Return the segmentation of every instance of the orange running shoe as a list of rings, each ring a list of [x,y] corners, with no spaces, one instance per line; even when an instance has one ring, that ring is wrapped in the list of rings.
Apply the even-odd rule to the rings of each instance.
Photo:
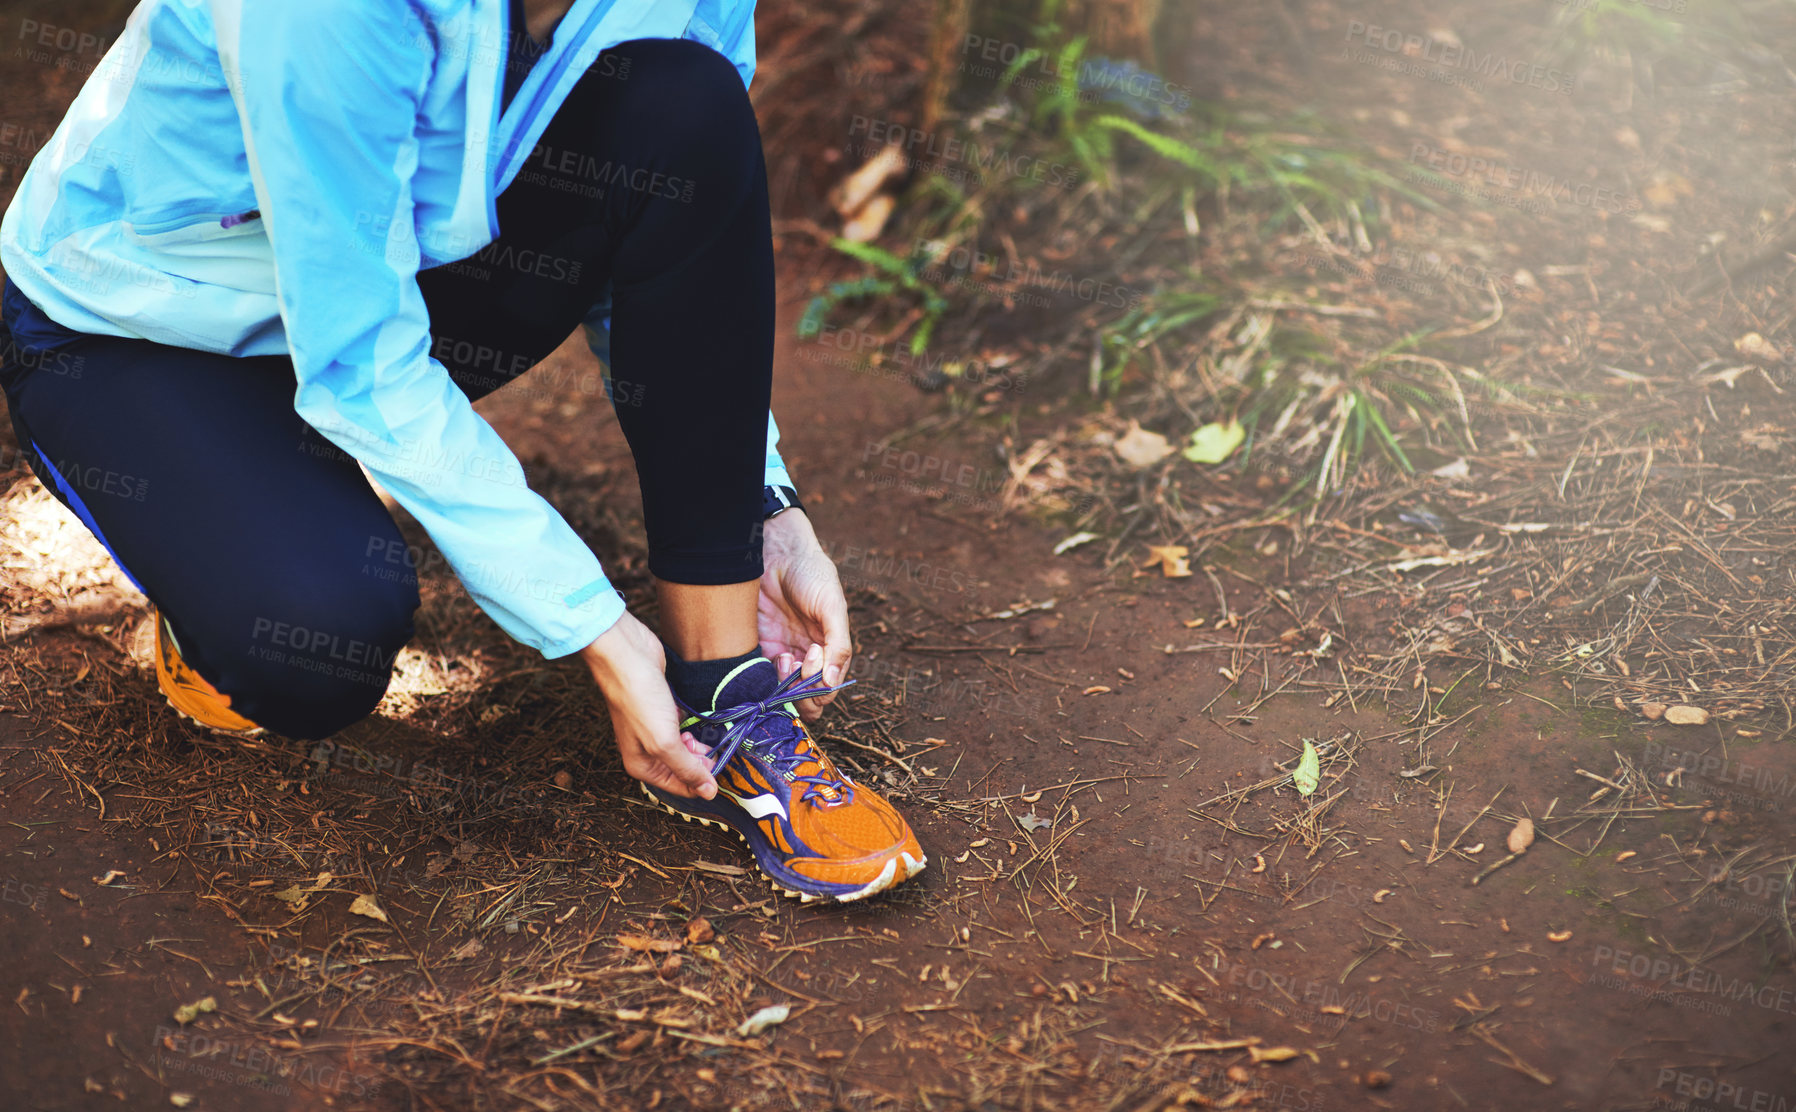
[[[927,859],[910,827],[881,796],[842,773],[814,742],[794,707],[798,700],[847,686],[827,687],[817,675],[805,680],[797,670],[780,682],[773,662],[761,657],[737,668],[718,685],[710,711],[692,711],[681,726],[710,748],[718,795],[712,800],[678,797],[644,784],[644,791],[664,808],[684,818],[734,831],[749,846],[760,868],[780,891],[808,902],[825,899],[850,903],[899,884],[926,868]]]
[[[188,665],[180,655],[178,644],[166,619],[154,609],[152,613],[156,626],[155,662],[159,686],[170,706],[180,715],[216,732],[242,737],[259,737],[266,731],[230,709],[230,698],[222,694]]]

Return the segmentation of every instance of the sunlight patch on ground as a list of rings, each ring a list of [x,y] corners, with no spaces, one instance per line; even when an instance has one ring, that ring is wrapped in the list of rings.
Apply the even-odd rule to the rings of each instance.
[[[444,695],[456,688],[478,687],[487,678],[488,668],[478,657],[463,655],[447,658],[409,646],[401,650],[395,662],[391,682],[376,712],[385,718],[406,718],[421,709],[428,697]]]
[[[67,610],[120,604],[139,605],[141,597],[107,552],[73,513],[35,482],[18,483],[0,499],[0,520],[6,523],[0,534],[0,565],[15,609],[36,610],[33,601],[47,602],[57,613],[28,622],[28,626],[66,616]]]

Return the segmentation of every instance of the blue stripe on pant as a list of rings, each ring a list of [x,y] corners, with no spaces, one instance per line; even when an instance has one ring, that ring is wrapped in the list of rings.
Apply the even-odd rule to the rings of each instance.
[[[11,359],[4,375],[15,431],[37,475],[100,537],[124,571],[168,618],[187,663],[232,699],[233,710],[276,732],[299,738],[325,737],[371,712],[386,690],[393,659],[411,636],[418,589],[409,565],[388,563],[387,554],[406,551],[398,528],[353,461],[306,426],[292,411],[293,377],[289,361],[278,357],[240,359],[133,340],[80,335],[59,345],[64,374],[39,357],[22,370]],[[8,283],[9,310],[17,308],[18,291]]]

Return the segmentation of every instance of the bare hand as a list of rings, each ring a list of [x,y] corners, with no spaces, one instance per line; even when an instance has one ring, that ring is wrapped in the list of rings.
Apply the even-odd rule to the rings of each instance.
[[[665,678],[665,651],[659,639],[632,615],[625,613],[615,624],[580,653],[604,695],[609,708],[616,741],[626,771],[639,780],[676,796],[714,799],[717,790],[704,749],[693,736],[678,729],[680,719]]]
[[[799,667],[807,677],[821,672],[826,685],[840,684],[846,676],[852,656],[847,604],[836,568],[817,540],[810,521],[803,511],[793,508],[765,522],[763,534],[763,573],[757,607],[760,646],[764,654],[775,662],[782,679]],[[815,720],[836,694],[801,701],[797,706],[804,719]]]

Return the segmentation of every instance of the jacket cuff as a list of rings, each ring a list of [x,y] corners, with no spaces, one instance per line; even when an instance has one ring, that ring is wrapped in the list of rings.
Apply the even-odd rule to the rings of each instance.
[[[606,587],[607,594],[599,602],[590,618],[577,626],[559,642],[545,644],[539,647],[545,659],[557,659],[573,654],[586,647],[613,626],[627,612],[624,598],[614,588]]]

